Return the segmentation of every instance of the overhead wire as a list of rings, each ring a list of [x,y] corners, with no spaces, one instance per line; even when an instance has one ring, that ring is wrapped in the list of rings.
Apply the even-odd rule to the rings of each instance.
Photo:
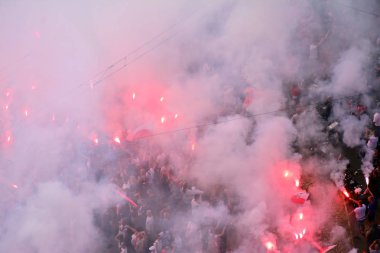
[[[158,136],[170,134],[196,129],[208,126],[213,126],[226,123],[233,121],[245,119],[258,117],[281,112],[285,111],[289,108],[285,107],[278,108],[280,109],[270,111],[242,116],[221,120],[217,122],[208,122],[195,125],[187,127],[175,129],[144,136],[137,138],[134,141]],[[356,93],[358,94],[329,99],[332,102],[334,102],[347,99],[356,97],[358,96],[365,95],[365,93]],[[318,102],[310,103],[302,107],[304,107],[304,108],[308,107],[315,106],[321,103],[319,100]]]

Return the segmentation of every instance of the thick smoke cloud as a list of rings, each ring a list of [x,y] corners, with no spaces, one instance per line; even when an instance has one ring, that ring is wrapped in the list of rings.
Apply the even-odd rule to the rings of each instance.
[[[0,103],[1,107],[0,136],[0,252],[102,252],[113,239],[104,234],[97,224],[99,213],[105,213],[124,200],[116,193],[117,185],[127,191],[135,178],[130,179],[126,187],[115,182],[122,168],[141,165],[148,160],[149,166],[156,165],[193,185],[192,191],[208,192],[221,185],[225,195],[238,199],[234,209],[222,200],[212,206],[205,200],[193,211],[174,210],[169,223],[178,234],[194,235],[191,251],[200,247],[197,231],[221,219],[237,228],[237,245],[232,252],[265,252],[269,241],[285,252],[318,252],[314,244],[306,240],[295,244],[294,231],[300,233],[305,226],[310,239],[323,226],[329,223],[333,210],[322,196],[329,196],[332,203],[337,190],[343,188],[343,174],[348,162],[339,157],[339,149],[333,145],[327,129],[332,122],[340,122],[334,128],[348,147],[366,146],[361,137],[370,120],[367,116],[355,117],[355,104],[362,104],[371,110],[375,105],[368,93],[373,87],[368,71],[376,45],[378,19],[346,6],[351,4],[359,9],[372,10],[379,7],[375,1],[348,2],[282,0],[278,1],[198,1],[170,0],[154,2],[136,1],[74,1],[56,2],[17,0],[0,3],[0,29],[2,36],[0,43]],[[289,200],[300,190],[294,183],[303,173],[312,175],[318,181],[308,190],[315,198],[300,209]],[[344,228],[334,224],[328,244],[344,239]],[[308,216],[303,228],[292,222],[294,214],[300,212]],[[317,108],[321,102],[331,107],[331,114],[325,120]],[[144,199],[133,196],[139,206],[144,204]],[[291,176],[284,178],[284,169],[288,169]],[[341,98],[351,97],[351,105]]]

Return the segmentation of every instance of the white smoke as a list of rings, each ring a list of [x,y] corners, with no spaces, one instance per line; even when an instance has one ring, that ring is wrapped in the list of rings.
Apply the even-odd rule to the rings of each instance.
[[[94,211],[103,212],[117,202],[111,181],[125,164],[127,152],[120,152],[127,139],[131,140],[141,129],[153,136],[130,144],[146,157],[156,157],[161,153],[168,154],[175,174],[185,180],[190,179],[207,192],[220,183],[239,197],[239,215],[231,215],[225,204],[203,207],[202,211],[192,213],[190,221],[197,228],[201,227],[205,213],[214,220],[228,219],[234,222],[242,236],[236,252],[266,252],[264,240],[276,240],[291,252],[314,252],[307,242],[294,246],[292,241],[282,242],[290,232],[292,225],[284,221],[297,211],[290,200],[295,192],[294,182],[305,171],[323,183],[329,176],[342,188],[346,161],[338,159],[339,150],[328,142],[327,124],[338,120],[345,145],[352,147],[363,145],[362,134],[369,122],[369,118],[354,116],[352,107],[347,106],[345,98],[368,92],[371,87],[367,69],[370,65],[377,20],[337,3],[298,0],[264,1],[183,1],[171,0],[147,3],[140,1],[85,1],[57,2],[35,1],[7,1],[0,5],[0,30],[3,38],[0,42],[1,143],[0,166],[0,252],[102,252],[107,240],[94,223]],[[329,220],[332,211],[324,205],[313,205],[309,208],[321,218],[309,224],[311,234]],[[314,107],[329,97],[332,101],[333,113],[325,122]],[[300,83],[299,101],[290,101],[289,84]],[[313,195],[335,194],[335,187],[312,187]],[[187,213],[177,212],[172,220],[184,227],[187,221]],[[348,2],[358,8],[369,9],[376,7],[376,3]],[[357,101],[368,107],[373,104],[370,97],[363,95]],[[284,169],[292,170],[292,180],[283,179]],[[337,228],[333,233],[335,238],[341,238],[343,231]],[[289,117],[290,112],[298,112],[293,125]],[[114,143],[114,137],[120,138],[121,146]],[[287,106],[299,103],[297,109]]]

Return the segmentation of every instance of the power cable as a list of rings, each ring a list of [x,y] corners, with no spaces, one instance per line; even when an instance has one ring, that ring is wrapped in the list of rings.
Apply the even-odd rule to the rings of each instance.
[[[134,139],[133,141],[154,137],[162,135],[171,134],[184,131],[201,128],[201,127],[217,125],[222,124],[233,121],[244,119],[252,118],[276,113],[284,111],[288,109],[285,107],[276,110],[259,113],[242,116],[237,117],[223,120],[216,122],[208,122],[187,127],[171,130],[148,135],[138,138]],[[346,96],[329,100],[329,101],[334,102],[351,98],[363,95],[366,93],[356,93],[358,94]],[[322,102],[315,102],[304,106],[304,108],[317,105]]]

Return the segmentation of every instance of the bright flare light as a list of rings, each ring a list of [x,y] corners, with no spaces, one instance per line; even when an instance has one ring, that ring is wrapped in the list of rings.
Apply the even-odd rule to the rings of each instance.
[[[343,194],[348,198],[350,197],[349,192],[348,194],[347,190],[343,190]]]
[[[273,250],[274,248],[274,244],[271,242],[266,242],[265,245],[268,250]]]
[[[300,183],[300,182],[297,178],[295,181],[295,186],[298,187],[299,187]]]
[[[296,240],[298,240],[298,234],[297,233],[293,234],[295,235]]]
[[[303,220],[303,213],[300,213],[299,215],[299,219],[302,220]]]
[[[16,184],[12,184],[12,187],[16,189],[18,189],[18,186]]]
[[[161,118],[161,124],[164,124],[166,119],[163,115]]]
[[[191,149],[193,152],[195,149],[195,144],[192,144]]]
[[[24,114],[26,118],[28,115],[28,110],[24,110]]]
[[[134,92],[132,95],[132,99],[135,100],[136,96],[136,94]]]
[[[365,176],[365,180],[367,185],[369,185],[369,177],[367,176]]]
[[[8,143],[12,142],[11,141],[11,135],[8,135],[7,140]]]
[[[99,142],[98,138],[94,138],[93,141],[95,144],[98,144]],[[116,141],[116,140],[115,139],[115,141]]]
[[[163,96],[160,98],[160,102],[163,102],[164,101],[164,97]]]
[[[178,118],[178,114],[175,114],[174,117],[174,119],[177,119]]]
[[[284,172],[284,176],[286,179],[289,175],[289,172],[287,171]]]
[[[120,144],[121,142],[121,141],[119,137],[115,137],[114,140],[116,143]]]
[[[7,105],[5,105],[4,109],[7,111],[9,108],[9,106]]]

